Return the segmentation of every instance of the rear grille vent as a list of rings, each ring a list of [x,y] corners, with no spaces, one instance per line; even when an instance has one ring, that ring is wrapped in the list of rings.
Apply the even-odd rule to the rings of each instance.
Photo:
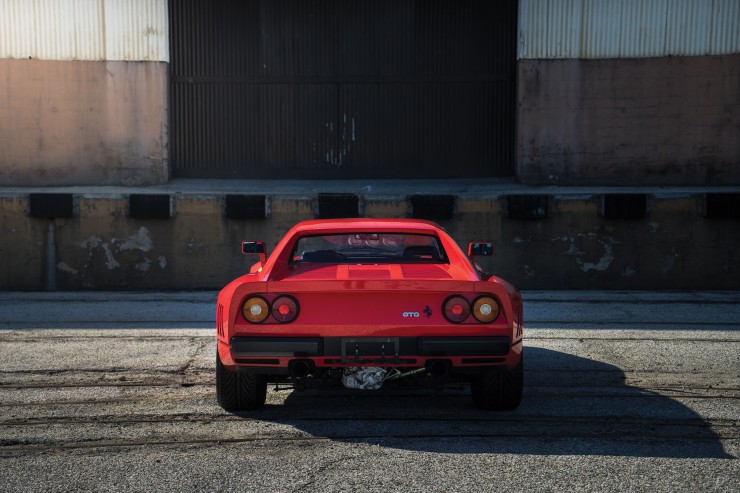
[[[386,269],[376,269],[372,270],[368,269],[349,269],[349,279],[390,279],[391,277],[390,270]]]
[[[218,336],[223,337],[224,335],[223,318],[223,305],[219,304],[218,303],[217,312],[217,319],[216,323],[217,327],[217,332]]]

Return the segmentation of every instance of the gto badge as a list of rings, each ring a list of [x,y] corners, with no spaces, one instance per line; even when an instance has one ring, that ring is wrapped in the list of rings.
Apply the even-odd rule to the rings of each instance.
[[[420,316],[419,312],[403,312],[403,317],[406,318],[419,318]]]

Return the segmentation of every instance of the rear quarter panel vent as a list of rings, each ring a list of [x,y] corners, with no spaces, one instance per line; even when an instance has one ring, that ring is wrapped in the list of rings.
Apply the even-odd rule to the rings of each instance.
[[[216,321],[217,329],[217,333],[219,337],[224,337],[224,309],[222,304],[218,304],[217,309],[217,317]]]

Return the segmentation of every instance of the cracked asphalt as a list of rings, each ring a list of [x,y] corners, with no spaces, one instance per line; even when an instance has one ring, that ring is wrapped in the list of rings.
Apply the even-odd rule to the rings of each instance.
[[[0,482],[2,491],[495,491],[736,491],[740,480],[740,293],[525,292],[525,394],[522,406],[514,412],[494,413],[474,409],[467,387],[448,387],[441,391],[387,388],[377,392],[321,391],[268,391],[267,406],[259,412],[228,414],[215,404],[213,319],[215,292],[188,293],[0,293]]]

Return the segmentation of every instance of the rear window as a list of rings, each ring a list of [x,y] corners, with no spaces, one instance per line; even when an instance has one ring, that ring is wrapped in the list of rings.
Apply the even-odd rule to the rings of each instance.
[[[302,237],[297,242],[291,258],[294,263],[439,263],[447,263],[447,258],[436,236],[414,234],[392,233],[352,233],[350,234],[336,234]]]

